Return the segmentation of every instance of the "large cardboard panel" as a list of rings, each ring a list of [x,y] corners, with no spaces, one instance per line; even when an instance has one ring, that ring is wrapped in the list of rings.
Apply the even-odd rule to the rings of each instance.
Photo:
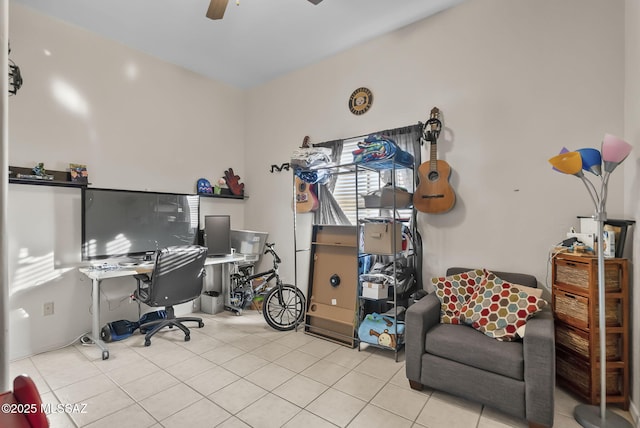
[[[313,239],[314,243],[326,244],[344,246],[350,246],[357,247],[357,234],[355,226],[345,225],[315,225],[314,235]]]
[[[313,275],[310,300],[323,304],[353,309],[356,304],[358,264],[357,249],[353,247],[329,246],[320,245],[315,247],[314,258]]]
[[[333,340],[349,346],[353,347],[355,343],[355,336],[354,321],[355,313],[353,309],[340,308],[335,306],[325,305],[311,301],[307,313],[307,326],[304,332]]]
[[[353,348],[356,344],[356,341],[354,337],[354,328],[352,324],[351,326],[337,323],[333,321],[315,318],[311,318],[305,330],[305,333],[315,336],[328,339]]]
[[[358,257],[357,246],[357,230],[355,226],[318,225],[314,227],[312,241],[308,307],[306,315],[305,333],[328,339],[351,347],[355,346],[355,315],[357,304]]]

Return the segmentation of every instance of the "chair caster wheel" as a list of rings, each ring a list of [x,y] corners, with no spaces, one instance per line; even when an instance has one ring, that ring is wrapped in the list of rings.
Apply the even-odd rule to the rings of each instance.
[[[146,347],[150,346],[151,343],[150,340],[146,339],[144,344]]]
[[[184,341],[186,342],[190,341],[190,335],[185,335]]]
[[[105,351],[107,350],[103,351],[102,352],[102,360],[107,360],[109,357],[109,351]]]
[[[199,328],[205,327],[204,326],[204,322],[199,322],[199,326],[198,324]]]

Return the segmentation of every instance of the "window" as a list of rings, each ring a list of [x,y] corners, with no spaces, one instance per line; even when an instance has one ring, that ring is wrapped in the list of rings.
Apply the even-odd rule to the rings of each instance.
[[[355,173],[345,173],[338,175],[333,195],[351,223],[355,225],[357,218],[357,212],[356,203],[360,206],[359,215],[360,218],[369,217],[377,217],[381,215],[380,209],[364,209],[364,200],[363,196],[377,190],[389,182],[391,182],[391,171],[385,171],[381,172],[369,170],[362,168],[358,168],[358,178],[357,183],[358,187],[356,190],[356,180]],[[395,183],[397,187],[402,187],[411,192],[413,191],[413,177],[412,170],[400,167],[396,171],[396,178]],[[363,138],[355,138],[353,139],[345,140],[341,156],[339,160],[340,165],[352,164],[353,160],[352,152],[357,148],[357,143]],[[412,211],[411,209],[397,210],[399,216],[403,218],[410,218]]]

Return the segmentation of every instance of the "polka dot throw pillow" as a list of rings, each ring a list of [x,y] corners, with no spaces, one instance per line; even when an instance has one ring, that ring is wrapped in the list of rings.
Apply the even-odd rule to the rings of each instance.
[[[484,269],[477,269],[445,277],[436,277],[431,280],[434,287],[436,295],[441,303],[441,323],[460,324],[459,318],[460,310],[467,301],[473,294],[484,278],[487,273]]]
[[[529,319],[546,306],[546,301],[519,289],[517,284],[511,284],[490,273],[460,310],[460,322],[469,325],[488,336],[501,341],[513,341],[518,339],[517,330]]]

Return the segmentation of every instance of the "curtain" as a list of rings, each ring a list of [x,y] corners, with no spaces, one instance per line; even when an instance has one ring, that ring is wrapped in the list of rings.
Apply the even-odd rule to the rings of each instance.
[[[337,174],[332,174],[329,180],[323,184],[318,183],[317,188],[318,198],[321,202],[319,208],[315,213],[314,220],[315,224],[326,224],[349,225],[350,222],[334,197],[333,193],[337,179]],[[312,145],[316,147],[332,148],[331,159],[334,164],[338,164],[342,153],[344,140],[336,140]]]
[[[413,155],[414,157],[414,164],[416,171],[418,166],[421,164],[421,157],[420,138],[422,135],[423,124],[419,123],[414,125],[382,131],[374,134],[384,135],[395,141],[399,148]],[[381,175],[386,182],[390,181],[390,171],[386,171]]]

